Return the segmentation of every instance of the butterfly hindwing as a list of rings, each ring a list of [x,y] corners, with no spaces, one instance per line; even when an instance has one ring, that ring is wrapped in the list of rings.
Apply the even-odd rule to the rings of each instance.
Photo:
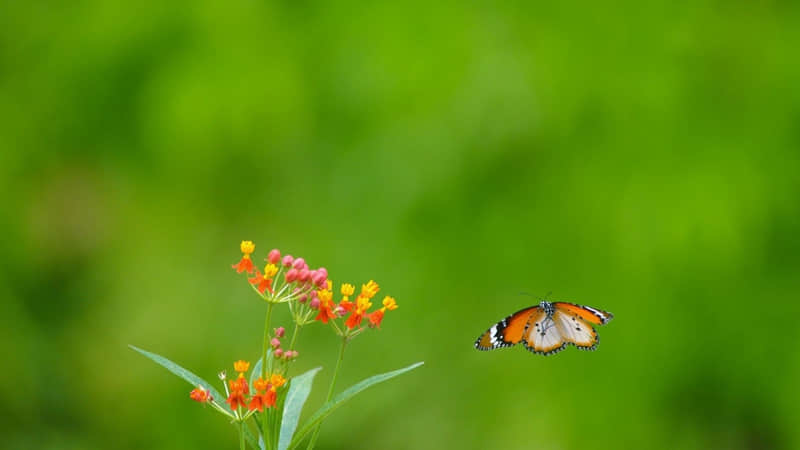
[[[541,354],[546,356],[560,352],[566,348],[566,343],[562,337],[561,332],[554,319],[550,317],[542,310],[530,317],[525,338],[522,342],[528,350],[537,354]]]
[[[557,308],[553,316],[553,320],[562,338],[566,343],[575,345],[577,348],[585,350],[595,350],[599,340],[598,335],[592,326],[576,314],[569,314]]]
[[[497,348],[513,346],[521,341],[527,325],[531,316],[539,310],[539,306],[533,306],[516,312],[500,321],[491,327],[476,340],[475,344],[475,348],[479,350],[492,350]]]

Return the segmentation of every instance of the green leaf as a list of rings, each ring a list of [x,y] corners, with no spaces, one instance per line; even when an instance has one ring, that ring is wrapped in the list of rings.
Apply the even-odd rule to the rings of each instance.
[[[424,362],[418,362],[407,367],[370,377],[352,386],[336,396],[329,402],[323,405],[303,426],[295,435],[287,449],[289,450],[296,448],[305,437],[309,433],[336,409],[357,394],[369,387],[376,384],[390,379],[421,366]]]
[[[129,347],[155,362],[195,387],[200,386],[209,391],[216,403],[231,413],[229,405],[223,400],[227,397],[222,396],[217,390],[206,381],[193,373],[164,357],[141,349],[130,344]]]
[[[283,414],[279,438],[278,450],[287,450],[298,424],[302,408],[310,393],[314,376],[322,368],[315,368],[291,379],[289,389],[284,403]]]
[[[261,374],[261,370],[262,360],[260,357],[259,359],[255,364],[251,372],[250,379],[250,385],[252,386],[254,382],[255,381],[259,378]]]
[[[263,446],[263,442],[260,435],[258,436],[258,440],[255,439],[257,438],[253,435],[248,426],[244,426],[243,429],[245,433],[245,437],[247,442],[256,450],[265,450]]]

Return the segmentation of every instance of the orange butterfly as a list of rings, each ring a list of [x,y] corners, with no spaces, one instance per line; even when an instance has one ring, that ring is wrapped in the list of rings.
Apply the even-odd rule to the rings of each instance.
[[[529,351],[537,354],[550,355],[564,350],[569,343],[582,350],[595,350],[599,342],[599,337],[592,325],[604,325],[614,317],[611,313],[585,306],[564,302],[553,302],[541,301],[539,305],[526,308],[507,317],[490,328],[475,341],[475,349],[486,351],[515,345],[522,342]]]

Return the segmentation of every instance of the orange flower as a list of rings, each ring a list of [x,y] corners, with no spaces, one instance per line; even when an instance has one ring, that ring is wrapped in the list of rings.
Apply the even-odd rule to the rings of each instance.
[[[241,260],[236,264],[232,265],[232,268],[236,269],[238,274],[244,271],[248,273],[253,273],[254,267],[252,261],[250,258],[250,254],[252,254],[255,248],[254,242],[250,241],[241,241],[240,248],[243,254]]]
[[[320,302],[319,307],[319,313],[315,319],[320,321],[327,324],[330,319],[336,319],[336,316],[333,311],[334,303],[332,299],[332,293],[329,289],[317,290],[317,296]]]
[[[286,379],[281,375],[279,374],[273,374],[270,379],[271,390],[272,389],[274,390],[282,386],[286,383]]]
[[[233,411],[240,406],[245,408],[247,405],[245,395],[250,391],[247,382],[243,377],[234,381],[229,379],[230,391],[229,397],[225,400],[230,406]]]
[[[352,329],[360,325],[367,311],[373,304],[369,301],[369,297],[361,295],[356,299],[355,311],[353,311],[346,321],[345,326]],[[370,281],[371,284],[375,282]],[[362,288],[362,294],[364,291]],[[377,289],[374,291],[377,292]]]
[[[369,315],[369,318],[370,326],[375,327],[379,327],[383,319],[385,310],[382,308],[380,309],[375,311]]]
[[[268,273],[267,271],[262,275],[260,271],[256,268],[256,276],[249,278],[249,282],[257,287],[258,291],[263,294],[267,289],[271,294],[274,293],[272,288],[272,284],[273,280],[267,275]]]
[[[285,379],[280,374],[273,374],[268,381],[260,378],[253,383],[253,387],[258,391],[252,397],[248,407],[249,410],[257,410],[262,413],[264,409],[274,406],[277,398],[276,389],[284,383],[285,383]]]
[[[268,389],[269,387],[269,382],[260,377],[255,381],[253,383],[253,387],[258,391],[264,391]]]
[[[213,400],[213,398],[206,389],[204,389],[201,385],[197,385],[199,386],[190,392],[190,398],[198,402],[202,403]]]
[[[386,310],[394,310],[398,307],[394,298],[387,295],[382,301],[383,307],[380,309],[375,311],[369,315],[370,327],[379,327],[383,319]]]
[[[370,327],[379,327],[383,319],[386,310],[392,310],[397,309],[397,305],[395,299],[387,295],[382,301],[383,307],[380,309],[375,311],[369,315]]]

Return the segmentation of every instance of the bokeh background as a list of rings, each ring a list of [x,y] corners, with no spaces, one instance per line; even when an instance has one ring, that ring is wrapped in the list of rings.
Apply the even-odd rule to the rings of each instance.
[[[388,5],[357,2],[144,2],[128,5],[89,0],[74,2],[4,2],[0,7],[0,343],[0,447],[12,449],[236,448],[236,432],[225,419],[189,400],[190,386],[127,348],[128,343],[165,355],[209,379],[237,359],[257,359],[265,307],[230,265],[238,260],[240,239],[255,240],[257,262],[274,246],[328,268],[334,280],[362,283],[374,277],[400,304],[379,330],[365,334],[349,347],[339,386],[424,359],[425,367],[366,392],[335,413],[322,430],[319,449],[624,449],[800,449],[800,302],[800,59],[800,10],[795,2],[702,1],[597,3],[589,2],[408,2]],[[471,346],[489,324],[553,291],[551,296],[613,311],[596,353],[569,350],[548,359],[516,347],[483,354]],[[322,403],[338,344],[325,326],[312,326],[301,334],[296,372],[323,365],[305,416]]]

